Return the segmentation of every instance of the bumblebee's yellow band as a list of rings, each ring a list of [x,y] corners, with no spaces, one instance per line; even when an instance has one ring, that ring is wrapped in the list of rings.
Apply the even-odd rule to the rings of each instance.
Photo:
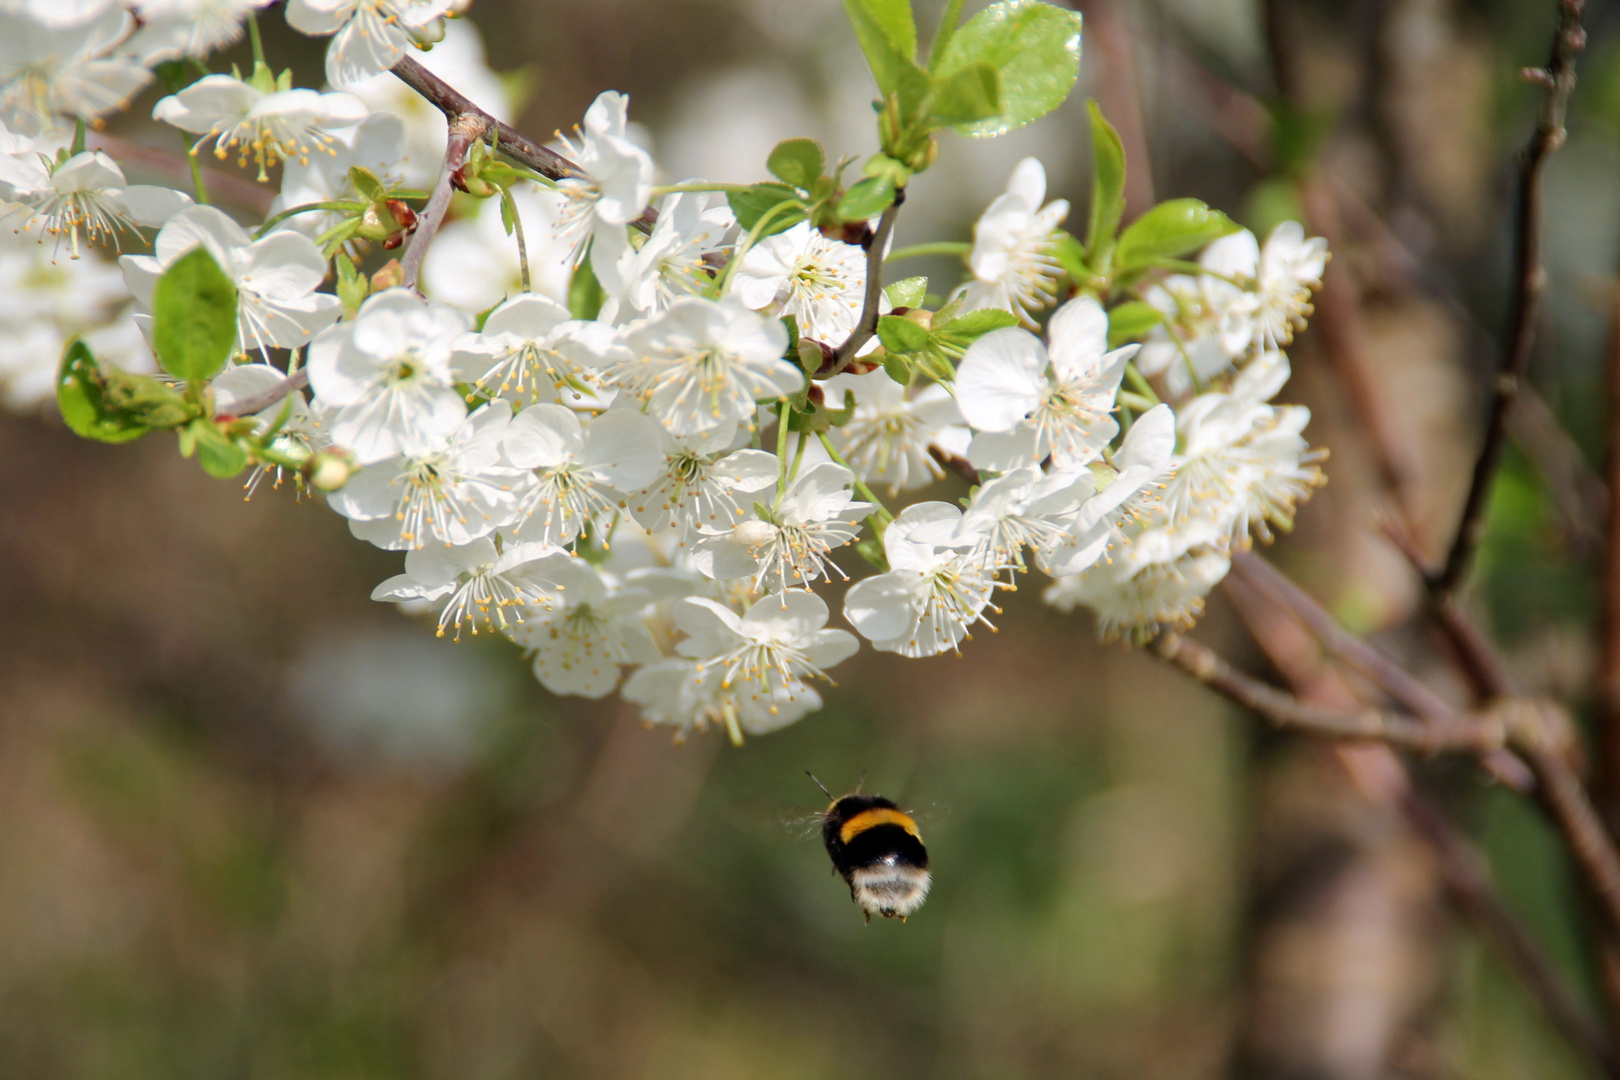
[[[887,824],[899,825],[904,831],[921,840],[913,818],[894,808],[877,807],[866,810],[853,816],[842,825],[840,832],[840,841],[847,844],[857,835],[876,826]]]

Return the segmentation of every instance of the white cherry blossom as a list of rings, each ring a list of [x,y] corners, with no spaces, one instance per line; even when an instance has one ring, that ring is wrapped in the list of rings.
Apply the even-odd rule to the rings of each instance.
[[[771,592],[803,586],[832,572],[847,577],[830,559],[831,551],[854,540],[860,532],[859,521],[874,509],[873,504],[853,500],[854,475],[846,468],[828,461],[805,467],[789,485],[770,521],[751,518],[722,533],[709,532],[693,547],[692,562],[704,575],[721,580],[750,577],[756,592]]]
[[[436,237],[422,268],[423,291],[434,299],[470,311],[485,311],[521,291],[520,263],[514,239],[506,234],[501,218],[501,199],[483,199],[473,217],[448,223]],[[510,191],[523,226],[533,291],[566,303],[573,269],[570,249],[556,239],[552,227],[561,211],[562,197],[557,192],[528,183],[518,183]]]
[[[556,600],[549,609],[531,616],[510,634],[515,641],[533,654],[532,669],[537,679],[551,692],[599,699],[611,692],[618,683],[622,665],[651,663],[661,658],[641,614],[655,599],[647,590],[611,582],[584,560],[571,558],[552,569],[548,576],[557,586]]]
[[[631,409],[612,409],[583,425],[577,413],[558,404],[538,404],[524,409],[511,423],[502,446],[511,465],[533,471],[533,478],[519,494],[516,536],[559,545],[572,544],[588,525],[598,537],[607,533],[613,517],[628,505],[628,492],[644,487],[658,472],[660,457],[660,432],[655,421]]]
[[[238,350],[242,352],[301,347],[338,319],[342,307],[337,297],[315,291],[325,278],[326,260],[306,235],[279,229],[255,240],[219,209],[209,206],[193,206],[172,217],[156,237],[153,256],[121,256],[125,279],[138,301],[149,311],[157,281],[176,260],[200,246],[205,248],[235,285],[238,293]]]
[[[405,131],[401,120],[392,114],[372,113],[358,125],[335,132],[327,148],[329,152],[316,154],[305,161],[290,158],[283,162],[281,190],[269,208],[267,219],[290,209],[318,203],[358,199],[350,170],[357,166],[369,172],[388,188],[404,183],[398,162]],[[287,217],[280,226],[316,238],[340,220],[340,215],[330,211],[310,211]]]
[[[293,459],[304,459],[314,452],[330,446],[330,437],[324,422],[324,409],[308,401],[299,393],[293,393],[256,414],[255,432],[262,435],[273,423],[282,422],[271,442],[272,449]],[[210,382],[209,387],[214,396],[216,417],[236,415],[234,404],[275,387],[286,378],[286,373],[270,364],[254,363],[227,368]],[[267,475],[274,475],[273,486],[279,487],[283,479],[283,466],[261,463],[252,470],[244,486],[250,498]]]
[[[41,242],[48,236],[67,246],[71,258],[78,259],[87,245],[110,242],[118,246],[126,234],[135,234],[138,227],[159,228],[192,203],[188,195],[167,187],[127,184],[123,173],[114,160],[101,151],[80,152],[49,168],[45,156],[30,151],[0,155],[0,197],[18,204],[0,215],[0,223],[9,224],[14,231],[36,233]]]
[[[312,342],[309,351],[310,384],[322,403],[334,409],[332,441],[351,450],[362,465],[397,456],[430,454],[461,424],[467,410],[460,394],[452,387],[451,355],[455,343],[470,327],[470,319],[458,310],[426,302],[409,290],[396,287],[367,298],[354,320],[331,327]]]
[[[809,222],[802,222],[785,231],[761,240],[744,254],[731,280],[730,291],[747,307],[774,315],[795,317],[800,335],[835,347],[843,343],[858,324],[865,297],[867,252],[859,246],[828,239]],[[878,347],[875,339],[860,351],[862,355]],[[890,309],[886,296],[880,302],[880,310],[886,312]]]
[[[373,600],[402,602],[443,601],[436,634],[442,638],[450,628],[458,642],[464,625],[476,636],[481,622],[486,632],[515,633],[534,617],[562,602],[554,576],[568,565],[570,556],[543,544],[508,544],[501,550],[492,539],[481,538],[459,547],[431,546],[406,553],[404,573],[381,583],[372,593]]]
[[[1311,312],[1311,292],[1320,288],[1327,259],[1327,246],[1324,238],[1307,238],[1300,223],[1288,221],[1275,226],[1262,248],[1251,231],[1243,230],[1212,242],[1201,255],[1200,263],[1209,270],[1237,280],[1253,290],[1231,306],[1230,319],[1247,321],[1254,346],[1262,350],[1275,350],[1290,343]]]
[[[619,261],[618,282],[605,304],[600,319],[617,324],[656,314],[678,299],[700,294],[713,279],[713,269],[705,259],[722,251],[726,235],[736,224],[729,207],[705,208],[705,193],[673,193],[662,205],[653,231],[639,248],[627,248]]]
[[[141,28],[128,43],[127,50],[149,66],[162,61],[188,57],[202,58],[239,40],[243,34],[245,20],[256,11],[270,5],[275,0],[136,0],[133,6],[142,20]]]
[[[161,99],[153,109],[153,118],[199,136],[191,152],[197,153],[211,141],[215,158],[223,161],[235,153],[239,167],[246,167],[250,159],[257,165],[260,182],[268,180],[267,169],[284,160],[308,167],[311,157],[336,156],[334,131],[355,126],[367,117],[366,105],[358,98],[348,93],[323,93],[273,82],[267,69],[261,65],[250,81],[224,74],[208,75],[175,94]]]
[[[625,227],[640,216],[650,200],[654,167],[650,156],[626,136],[628,96],[608,90],[599,95],[587,111],[578,144],[564,139],[566,154],[586,175],[562,180],[556,185],[565,202],[556,226],[556,234],[574,253],[574,261],[577,265],[589,244],[592,269],[610,293],[622,288],[619,263],[630,245]]]
[[[59,126],[61,116],[94,120],[123,109],[151,79],[151,72],[133,58],[114,52],[134,28],[133,18],[119,7],[110,7],[84,22],[54,28],[27,15],[0,11],[0,123],[26,134],[39,134]]]
[[[832,441],[849,467],[869,486],[887,485],[889,495],[926,485],[946,475],[929,451],[930,445],[964,443],[967,432],[954,397],[946,387],[936,383],[903,387],[880,370],[860,375],[842,374],[821,384],[830,393],[854,394],[855,408],[850,420],[830,432]]]
[[[787,346],[786,330],[778,320],[766,318],[732,301],[693,299],[679,301],[657,316],[629,329],[624,340],[627,352],[609,369],[607,382],[635,396],[674,435],[691,435],[753,419],[757,400],[778,400],[802,389],[805,379],[800,368],[781,358]]]
[[[797,590],[761,598],[742,615],[713,600],[691,597],[674,604],[675,622],[689,636],[675,648],[679,655],[698,661],[701,674],[720,673],[719,691],[732,695],[733,701],[747,701],[763,706],[768,715],[778,710],[777,698],[785,697],[789,703],[807,690],[806,679],[826,679],[825,671],[853,655],[859,647],[856,638],[845,630],[825,629],[829,609],[816,594]],[[727,716],[728,727],[736,722]]]
[[[291,27],[309,36],[332,36],[325,62],[327,80],[335,87],[344,87],[390,70],[412,45],[430,44],[442,37],[444,16],[457,9],[456,0],[288,0],[286,18]]]
[[[969,347],[958,370],[954,388],[963,417],[978,432],[968,450],[969,461],[982,469],[1005,470],[1051,458],[1058,469],[1081,467],[1096,459],[1119,429],[1111,413],[1125,366],[1138,347],[1134,344],[1107,351],[1108,317],[1096,300],[1080,296],[1056,311],[1049,324],[1050,348],[1028,331],[1011,327],[985,333]]]
[[[1044,166],[1035,158],[1025,158],[1014,168],[1005,193],[991,203],[974,227],[974,245],[968,261],[974,278],[956,290],[968,310],[997,308],[1013,312],[1030,330],[1036,327],[1033,314],[1051,305],[1057,297],[1057,284],[1064,272],[1052,254],[1058,227],[1068,215],[1069,203],[1062,199],[1042,205],[1047,190]]]
[[[1140,644],[1163,629],[1186,629],[1201,615],[1208,592],[1226,576],[1231,560],[1222,552],[1206,550],[1186,555],[1168,563],[1154,563],[1134,572],[1124,560],[1098,564],[1082,574],[1057,578],[1043,593],[1043,601],[1067,613],[1082,604],[1093,611],[1103,640],[1126,638]]]
[[[454,364],[460,380],[472,383],[477,395],[506,398],[520,405],[549,402],[577,407],[605,407],[607,403],[594,389],[601,383],[600,368],[616,346],[613,330],[599,322],[574,320],[566,307],[547,297],[530,293],[512,297],[490,312],[480,332],[463,336],[457,343]]]
[[[814,688],[797,681],[774,687],[767,696],[752,684],[736,689],[724,687],[724,670],[682,657],[668,658],[640,667],[627,678],[620,692],[624,699],[641,707],[644,722],[674,727],[676,743],[683,742],[692,731],[704,732],[712,725],[727,730],[734,744],[741,745],[744,735],[765,735],[791,725],[822,706],[822,700]]]
[[[502,461],[501,442],[512,416],[507,402],[495,402],[473,412],[431,451],[396,456],[366,466],[327,499],[334,510],[350,520],[351,533],[382,548],[394,550],[421,548],[432,543],[456,547],[487,536],[509,521],[515,512],[515,490],[525,475]]]
[[[736,440],[737,430],[734,425],[691,436],[668,436],[661,470],[649,485],[631,496],[629,508],[633,518],[652,533],[674,526],[684,542],[703,528],[719,530],[731,528],[748,516],[751,498],[776,483],[779,465],[774,453],[746,448],[725,453]]]
[[[912,657],[928,656],[958,648],[975,622],[984,621],[983,613],[993,596],[995,569],[976,553],[987,540],[961,530],[962,510],[947,503],[925,502],[909,506],[885,529],[884,548],[891,570],[858,582],[845,595],[845,616],[877,649]]]

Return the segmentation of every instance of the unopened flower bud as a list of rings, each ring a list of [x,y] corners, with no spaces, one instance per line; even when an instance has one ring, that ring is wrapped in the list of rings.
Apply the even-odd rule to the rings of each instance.
[[[311,486],[318,490],[330,492],[341,488],[353,474],[354,470],[352,459],[347,453],[337,450],[328,450],[313,455],[306,464],[309,482]]]
[[[372,275],[372,292],[380,292],[386,289],[396,287],[403,283],[403,269],[398,259],[392,259]]]

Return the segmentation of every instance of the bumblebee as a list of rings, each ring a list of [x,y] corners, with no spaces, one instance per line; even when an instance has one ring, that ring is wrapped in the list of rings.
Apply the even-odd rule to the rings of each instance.
[[[836,799],[812,774],[808,774],[832,802],[821,815],[823,839],[834,868],[848,883],[853,901],[863,909],[868,924],[873,914],[904,920],[924,903],[931,883],[927,853],[913,818],[884,797],[858,792]]]

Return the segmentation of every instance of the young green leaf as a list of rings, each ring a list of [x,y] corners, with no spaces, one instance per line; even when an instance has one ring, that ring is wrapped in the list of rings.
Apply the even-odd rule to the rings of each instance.
[[[885,97],[900,90],[907,66],[915,69],[916,30],[909,0],[844,0],[844,8],[875,77],[881,94]]]
[[[1108,313],[1108,344],[1111,349],[1141,338],[1163,322],[1163,314],[1152,305],[1141,301],[1129,301],[1112,308]]]
[[[971,65],[985,63],[999,75],[999,111],[995,116],[957,126],[962,134],[981,137],[1001,135],[1047,114],[1064,100],[1078,78],[1081,49],[1081,15],[1037,0],[999,0],[975,15],[951,36],[933,69],[940,81]]]
[[[1051,249],[1052,255],[1073,282],[1085,282],[1091,275],[1085,259],[1085,253],[1079,241],[1068,232],[1060,232]]]
[[[948,0],[947,6],[941,17],[939,28],[931,45],[928,66],[930,71],[938,71],[940,63],[951,38],[955,33],[959,25],[963,0]]]
[[[1154,207],[1128,227],[1120,237],[1115,256],[1117,266],[1122,272],[1147,266],[1155,260],[1175,258],[1195,250],[1213,240],[1237,230],[1238,226],[1222,213],[1195,199],[1186,198],[1166,201]]]
[[[936,336],[954,343],[959,340],[966,344],[993,330],[1018,325],[1018,318],[1009,311],[993,308],[986,308],[967,312],[952,319],[936,329]]]
[[[823,173],[825,168],[825,157],[822,147],[816,140],[807,138],[794,138],[778,143],[769,156],[767,162],[767,167],[771,173],[792,187],[808,192]]]
[[[862,221],[883,212],[894,202],[896,188],[891,176],[867,176],[848,189],[838,203],[836,212],[843,221]]]
[[[123,443],[139,437],[150,429],[132,418],[109,410],[104,399],[105,381],[98,363],[88,347],[81,341],[75,340],[69,345],[64,354],[57,385],[57,400],[60,413],[70,430],[83,437],[106,443]]]
[[[783,203],[801,203],[797,192],[789,185],[774,183],[759,183],[744,191],[728,193],[728,202],[741,228],[751,231],[764,215]],[[797,209],[785,209],[773,215],[762,234],[768,236],[786,230],[806,218],[802,206]]]
[[[1126,165],[1122,143],[1117,132],[1105,118],[1094,100],[1087,103],[1091,121],[1094,181],[1085,248],[1087,258],[1093,271],[1106,271],[1108,257],[1124,208],[1124,186]]]
[[[595,319],[605,300],[605,294],[591,267],[589,259],[581,261],[570,282],[568,305],[571,313],[575,319],[586,320]]]
[[[892,305],[898,307],[914,308],[922,306],[926,293],[928,279],[924,276],[917,276],[896,281],[885,287],[884,292]]]
[[[930,99],[927,122],[929,127],[944,127],[973,123],[1000,115],[1000,80],[996,69],[985,63],[973,63],[935,81]]]
[[[246,451],[233,439],[220,430],[219,426],[205,418],[198,418],[182,434],[182,453],[186,456],[191,456],[188,450],[195,449],[200,466],[211,476],[224,479],[237,475],[246,467],[248,460]]]
[[[204,247],[199,246],[175,261],[156,283],[153,295],[153,346],[163,370],[190,383],[204,383],[224,367],[237,340],[237,292],[234,284]]]

